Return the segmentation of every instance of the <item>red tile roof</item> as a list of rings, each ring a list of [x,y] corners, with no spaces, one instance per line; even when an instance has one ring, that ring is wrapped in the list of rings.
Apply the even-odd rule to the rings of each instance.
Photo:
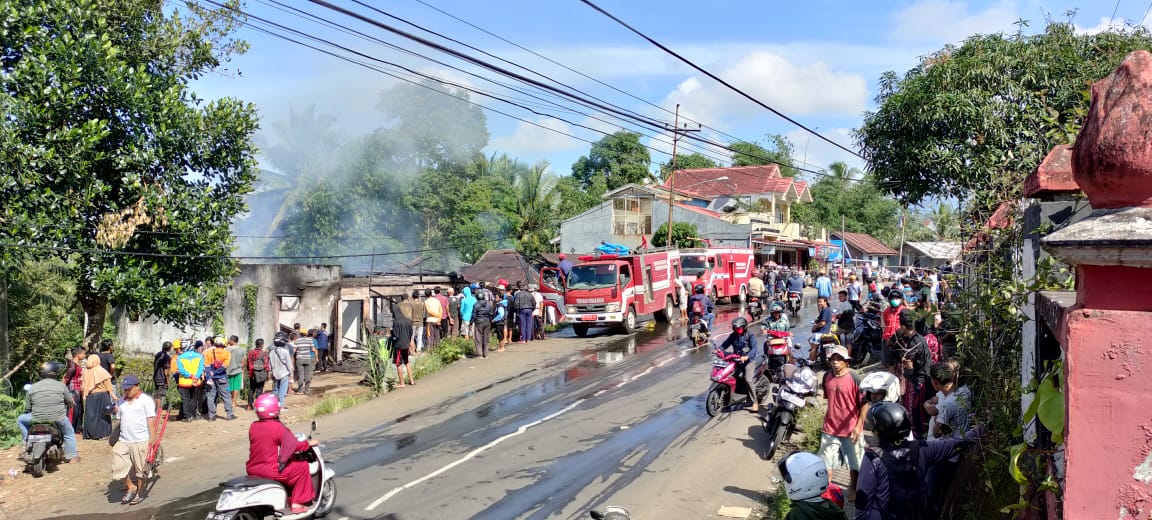
[[[806,189],[806,184],[781,175],[778,165],[771,165],[677,170],[674,174],[675,190],[706,197],[714,197],[722,195],[741,195],[765,193],[785,193],[794,185],[797,192],[801,194],[801,188]],[[712,181],[725,176],[729,179],[722,181]],[[663,187],[668,188],[668,181],[664,182]]]
[[[867,234],[863,233],[841,232],[837,231],[832,234],[841,238],[847,242],[849,248],[861,253],[868,255],[885,256],[896,256],[900,253],[889,247],[879,240]]]

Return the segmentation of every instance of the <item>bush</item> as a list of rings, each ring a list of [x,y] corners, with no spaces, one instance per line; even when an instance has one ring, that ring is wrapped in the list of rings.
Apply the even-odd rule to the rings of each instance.
[[[442,340],[435,350],[435,352],[440,358],[442,364],[447,365],[465,357],[475,357],[474,345],[472,340],[457,337]]]
[[[4,449],[22,444],[22,437],[16,419],[23,411],[24,404],[23,398],[0,394],[0,449]]]
[[[797,447],[800,450],[812,453],[818,452],[820,445],[820,433],[822,429],[825,411],[823,406],[807,406],[802,408],[797,418],[797,424],[799,428],[803,433],[803,438]]]
[[[325,397],[322,401],[315,406],[312,412],[312,417],[318,417],[337,413],[372,399],[374,395],[370,393],[342,396],[338,395]]]
[[[772,494],[766,494],[762,496],[762,510],[753,515],[753,518],[757,518],[761,520],[784,520],[787,516],[791,509],[791,502],[787,495],[784,485],[777,483],[776,488]]]

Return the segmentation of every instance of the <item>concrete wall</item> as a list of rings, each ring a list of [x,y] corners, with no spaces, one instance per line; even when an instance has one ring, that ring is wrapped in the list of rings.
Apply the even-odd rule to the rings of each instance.
[[[227,293],[224,304],[223,319],[226,335],[236,334],[244,344],[256,338],[264,338],[268,343],[281,326],[291,327],[294,322],[300,322],[304,328],[317,327],[322,323],[328,323],[330,334],[338,329],[337,303],[340,297],[341,267],[337,265],[325,266],[297,264],[242,264]],[[119,331],[117,344],[123,352],[137,354],[156,352],[162,342],[182,337],[202,338],[212,334],[211,321],[182,328],[145,316],[133,322],[121,308],[112,312]],[[248,337],[248,323],[244,317],[243,289],[248,283],[258,286],[253,339]],[[280,308],[280,296],[296,296],[300,298],[299,310],[294,313],[281,313]]]
[[[612,201],[608,200],[598,206],[561,223],[561,236],[560,251],[567,253],[588,254],[604,240],[634,248],[640,245],[641,235],[620,236],[612,234]],[[732,224],[723,220],[674,205],[673,212],[673,222],[687,222],[696,226],[702,238],[712,239],[715,246],[747,246],[751,224]],[[667,221],[668,211],[667,201],[656,198],[652,204],[652,231],[654,232]]]

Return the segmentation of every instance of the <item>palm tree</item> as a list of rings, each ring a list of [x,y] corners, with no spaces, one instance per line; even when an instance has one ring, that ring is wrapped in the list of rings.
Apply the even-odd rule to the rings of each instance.
[[[517,190],[517,212],[520,220],[515,227],[515,234],[522,250],[528,253],[538,253],[548,249],[556,224],[555,210],[558,200],[556,189],[557,178],[548,172],[549,163],[542,161],[527,169],[520,170],[514,186]]]
[[[929,212],[929,218],[933,224],[932,228],[937,240],[941,241],[954,240],[958,238],[960,233],[959,224],[955,210],[950,206],[940,201],[935,209]]]

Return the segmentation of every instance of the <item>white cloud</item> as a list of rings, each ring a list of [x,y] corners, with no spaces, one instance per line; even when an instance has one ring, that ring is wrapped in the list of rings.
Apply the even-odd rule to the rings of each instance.
[[[568,124],[554,118],[541,118],[533,121],[537,126],[523,122],[518,123],[512,135],[496,136],[491,139],[488,146],[489,150],[507,153],[511,156],[526,156],[576,150],[587,146],[587,143],[560,133],[578,135]]]
[[[794,63],[775,53],[767,51],[753,51],[744,55],[733,63],[716,71],[717,75],[762,102],[788,115],[858,115],[866,106],[868,93],[865,79],[861,75],[833,70],[822,60],[806,64]],[[665,98],[663,104],[668,107],[680,103],[684,114],[693,119],[714,124],[735,120],[745,120],[764,114],[764,110],[726,87],[710,79],[694,75],[680,82],[674,91]]]
[[[958,43],[969,36],[976,34],[988,34],[1014,30],[1013,23],[1020,18],[1013,0],[1000,0],[979,11],[971,12],[969,4],[963,1],[939,0],[923,0],[896,12],[893,18],[893,26],[890,34],[893,40],[904,42]]]
[[[1076,31],[1081,34],[1092,35],[1110,31],[1120,31],[1127,28],[1128,21],[1123,18],[1117,18],[1113,19],[1108,17],[1101,17],[1097,25],[1090,27],[1085,27],[1078,24],[1074,24]]]

